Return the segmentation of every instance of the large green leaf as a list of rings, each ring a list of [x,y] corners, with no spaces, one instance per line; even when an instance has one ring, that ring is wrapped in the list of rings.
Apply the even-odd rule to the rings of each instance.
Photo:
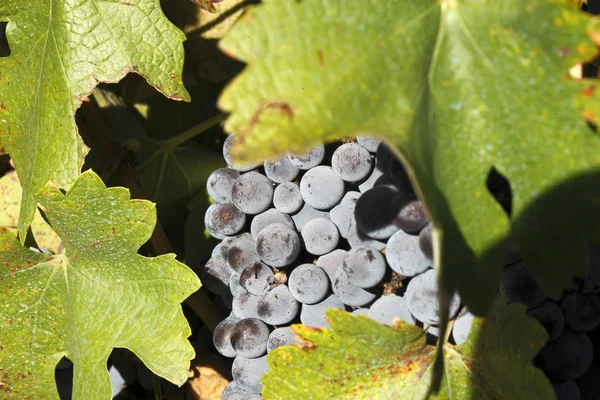
[[[354,316],[341,310],[331,309],[326,312],[333,329],[316,329],[300,325],[293,325],[293,329],[306,343],[301,347],[295,345],[278,348],[268,355],[270,369],[265,373],[263,399],[385,399],[422,400],[427,392],[431,377],[435,348],[425,344],[425,332],[420,328],[398,321],[391,329],[363,316]],[[486,318],[475,318],[471,332],[466,342],[458,346],[445,345],[445,371],[441,390],[433,399],[524,399],[554,399],[552,386],[541,370],[531,365],[531,360],[549,337],[543,327],[534,320],[525,316],[525,307],[520,305],[505,306],[497,302]]]
[[[35,209],[34,195],[50,181],[66,190],[78,176],[87,149],[78,136],[74,115],[81,102],[94,88],[98,82],[116,82],[129,72],[135,72],[145,77],[151,84],[168,97],[180,100],[188,100],[188,94],[182,84],[183,46],[184,35],[164,17],[157,0],[121,0],[80,2],[69,0],[4,0],[0,5],[0,21],[8,21],[7,36],[11,52],[10,57],[0,58],[0,147],[5,147],[15,162],[24,190],[19,223],[19,231],[22,241]]]
[[[123,188],[106,188],[97,175],[90,171],[81,175],[65,195],[56,187],[48,185],[36,197],[54,229],[64,242],[64,252],[55,256],[36,253],[24,248],[5,228],[0,228],[0,305],[0,364],[3,368],[0,391],[15,399],[36,398],[59,399],[54,382],[54,368],[64,355],[74,362],[73,399],[110,399],[112,391],[106,364],[113,347],[125,347],[136,353],[153,372],[179,385],[185,382],[190,361],[195,352],[186,338],[192,333],[179,304],[200,286],[195,274],[169,254],[149,259],[137,254],[137,250],[151,235],[156,219],[154,205],[148,201],[130,200],[128,191]]]
[[[568,68],[596,51],[586,32],[589,18],[570,0],[431,0],[421,1],[267,0],[247,12],[220,45],[227,53],[248,63],[247,68],[233,81],[220,97],[220,107],[231,113],[225,129],[236,134],[235,152],[240,159],[262,159],[289,151],[303,151],[318,141],[359,134],[378,135],[395,147],[406,162],[437,227],[438,256],[443,286],[450,291],[458,290],[471,311],[481,316],[490,306],[509,247],[522,253],[549,296],[557,297],[571,283],[572,276],[585,274],[585,240],[600,241],[600,226],[589,216],[600,215],[600,186],[589,175],[598,173],[600,162],[600,138],[586,125],[575,102],[583,85],[568,78]],[[486,188],[486,179],[493,166],[508,179],[512,192],[512,216],[507,215]]]

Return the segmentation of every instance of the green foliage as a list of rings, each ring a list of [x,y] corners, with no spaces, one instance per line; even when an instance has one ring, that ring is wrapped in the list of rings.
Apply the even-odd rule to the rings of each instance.
[[[155,206],[148,201],[130,200],[128,191],[123,188],[107,188],[94,172],[84,172],[65,195],[54,186],[46,186],[36,197],[53,228],[64,242],[64,251],[57,255],[40,254],[23,247],[10,232],[0,227],[0,258],[3,262],[0,272],[0,303],[5,305],[0,312],[0,362],[3,372],[0,388],[12,398],[58,398],[54,383],[54,368],[63,355],[74,362],[74,380],[73,399],[110,399],[112,391],[106,363],[111,350],[116,347],[125,347],[136,353],[153,372],[180,385],[187,379],[187,373],[194,351],[187,339],[191,332],[180,306],[181,302],[200,286],[195,274],[171,255],[148,258],[137,254],[137,250],[150,236],[156,220]]]
[[[263,399],[407,399],[422,400],[428,390],[433,370],[431,367],[436,354],[434,346],[425,345],[425,333],[422,329],[397,320],[392,329],[363,316],[357,316],[332,308],[326,313],[333,329],[317,329],[295,324],[292,329],[305,341],[302,346],[285,346],[272,351],[268,357],[270,368],[263,378]],[[441,390],[433,399],[549,399],[553,397],[553,387],[540,370],[531,365],[531,360],[547,340],[548,334],[536,321],[525,316],[525,307],[520,305],[504,306],[498,300],[486,318],[476,318],[467,341],[459,346],[445,345],[445,372]]]
[[[438,256],[443,285],[450,292],[457,290],[470,309],[481,316],[489,308],[509,249],[521,252],[548,295],[556,297],[571,284],[572,276],[585,274],[585,240],[600,242],[599,225],[580,223],[600,211],[596,201],[600,190],[588,188],[586,176],[599,171],[600,140],[584,122],[574,104],[583,85],[568,78],[568,69],[577,62],[591,57],[596,51],[586,32],[590,18],[578,10],[572,1],[473,1],[469,0],[360,2],[309,0],[267,0],[247,13],[220,45],[225,51],[249,65],[223,93],[218,104],[231,114],[225,129],[236,134],[236,149],[239,159],[272,157],[290,150],[303,151],[318,141],[359,134],[380,136],[393,145],[407,164],[436,225]],[[486,188],[486,179],[493,166],[509,180],[512,192],[512,213],[509,217]],[[580,185],[565,184],[581,177]]]
[[[85,2],[74,5],[65,0],[52,1],[48,0],[37,1],[7,0],[0,3],[0,21],[8,21],[7,36],[11,52],[11,57],[0,58],[0,122],[0,144],[11,156],[17,167],[24,191],[19,223],[19,235],[22,242],[34,214],[36,193],[49,181],[66,190],[78,176],[87,149],[78,136],[74,115],[83,98],[90,94],[98,82],[116,82],[129,72],[133,71],[145,77],[151,84],[168,97],[180,100],[189,100],[188,94],[182,83],[183,45],[184,35],[164,17],[157,0]]]

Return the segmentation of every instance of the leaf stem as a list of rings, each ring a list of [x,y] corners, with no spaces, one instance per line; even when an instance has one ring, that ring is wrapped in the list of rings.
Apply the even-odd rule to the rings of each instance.
[[[198,135],[204,132],[226,119],[228,115],[227,113],[222,113],[212,117],[189,129],[175,136],[168,139],[162,141],[161,144],[162,148],[170,149],[174,148],[184,143]]]

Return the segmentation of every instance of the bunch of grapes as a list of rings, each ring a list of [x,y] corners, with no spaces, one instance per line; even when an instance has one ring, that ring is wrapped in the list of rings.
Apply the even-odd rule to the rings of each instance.
[[[533,361],[543,371],[553,384],[558,400],[600,399],[600,369],[598,363],[597,351],[600,347],[600,295],[600,249],[596,246],[590,246],[589,251],[590,255],[587,279],[577,280],[572,288],[564,292],[561,300],[555,301],[547,297],[532,276],[526,263],[519,260],[506,266],[500,287],[500,292],[508,303],[521,303],[527,307],[527,315],[536,319],[544,326],[549,335],[549,340]]]
[[[425,207],[417,198],[402,165],[388,148],[378,140],[370,137],[358,137],[354,140],[325,146],[321,144],[302,155],[289,155],[263,164],[233,165],[230,154],[232,135],[224,143],[223,155],[230,168],[217,169],[208,179],[208,192],[215,201],[205,213],[205,226],[212,236],[222,240],[200,273],[207,289],[231,299],[231,315],[219,324],[214,333],[214,346],[223,356],[235,358],[232,369],[234,379],[225,390],[222,399],[259,398],[262,388],[260,380],[267,368],[266,354],[275,348],[296,342],[289,325],[299,323],[314,327],[330,327],[324,313],[330,307],[361,314],[387,325],[396,317],[413,324],[428,325],[432,334],[438,321],[438,305],[435,273],[432,268],[432,227]],[[456,295],[452,302],[452,316],[459,311],[460,301]]]
[[[335,308],[366,316],[389,326],[396,317],[408,323],[425,327],[431,342],[436,341],[439,308],[436,275],[432,267],[432,226],[425,207],[415,194],[403,166],[386,145],[376,138],[362,137],[325,146],[321,144],[302,155],[290,155],[260,164],[234,165],[229,152],[234,135],[230,135],[224,143],[223,154],[229,167],[213,171],[207,182],[208,192],[215,201],[205,213],[205,226],[212,236],[221,240],[199,273],[205,287],[224,298],[231,309],[231,314],[216,327],[213,338],[215,349],[224,356],[234,358],[232,369],[233,380],[225,389],[222,399],[261,399],[261,378],[268,368],[266,354],[277,347],[296,343],[289,325],[297,323],[319,328],[329,328],[325,310]],[[528,305],[528,315],[539,320],[550,333],[550,341],[535,360],[553,382],[560,399],[577,399],[578,387],[573,380],[584,375],[592,363],[593,347],[586,333],[600,325],[600,270],[596,261],[588,278],[578,286],[579,291],[568,292],[559,303],[552,302],[543,295],[521,260],[507,265],[500,290],[508,303],[520,302]],[[450,317],[455,318],[450,341],[459,345],[466,340],[474,317],[461,303],[460,298],[455,294],[451,301]]]

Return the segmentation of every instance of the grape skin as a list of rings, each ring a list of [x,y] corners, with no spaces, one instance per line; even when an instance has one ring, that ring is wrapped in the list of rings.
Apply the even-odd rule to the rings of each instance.
[[[368,151],[357,143],[346,143],[337,148],[333,154],[331,165],[335,173],[343,180],[349,182],[357,182],[367,177],[371,172],[373,164],[371,157]]]
[[[300,188],[296,183],[290,182],[284,182],[277,186],[274,191],[273,202],[274,207],[280,212],[288,214],[293,214],[300,210],[304,202],[300,193]]]
[[[317,166],[323,161],[325,154],[325,148],[323,144],[318,144],[307,152],[299,155],[288,155],[289,159],[293,165],[302,170],[308,170]]]
[[[256,242],[256,250],[261,260],[268,265],[272,267],[284,267],[289,265],[297,258],[300,253],[301,247],[301,242],[299,237],[295,230],[286,225],[278,223],[273,223],[262,229],[258,235]]]
[[[560,336],[564,330],[565,326],[565,317],[560,307],[555,303],[551,301],[545,301],[540,305],[526,312],[526,314],[535,319],[542,324],[550,336],[548,341],[552,341]]]
[[[507,304],[518,303],[525,304],[529,310],[538,306],[545,301],[546,296],[538,285],[524,262],[519,263],[507,266],[504,271],[500,285],[500,292],[506,300]]]
[[[263,294],[274,281],[274,274],[270,267],[259,261],[243,270],[240,276],[240,285],[250,293],[258,296]]]
[[[323,218],[318,218],[310,221],[305,225],[301,233],[301,234],[306,250],[313,255],[321,255],[326,254],[332,251],[336,248],[339,241],[339,233],[334,223],[327,219]]]
[[[452,330],[452,335],[454,340],[457,345],[464,343],[467,339],[470,332],[473,321],[475,316],[468,311],[458,317],[455,321]]]
[[[573,380],[584,374],[591,364],[593,359],[593,346],[588,336],[584,333],[575,332],[566,328],[562,335],[555,340],[547,343],[537,356],[537,363],[549,378],[565,381]]]
[[[232,241],[227,252],[227,260],[231,268],[236,272],[241,273],[248,267],[260,261],[260,259],[256,251],[256,246],[255,241],[251,238],[245,237],[239,237]]]
[[[368,313],[368,317],[378,322],[391,327],[394,318],[396,317],[409,324],[415,325],[416,321],[410,312],[406,300],[402,297],[394,295],[382,296],[374,302],[371,306]]]
[[[376,137],[364,136],[356,135],[356,139],[359,145],[363,147],[371,153],[376,153],[379,146],[382,142],[382,140]]]
[[[331,328],[331,327],[326,317],[326,310],[332,308],[341,310],[345,310],[344,304],[334,293],[322,301],[313,305],[303,304],[300,315],[300,319],[303,324],[309,326],[316,328]]]
[[[258,303],[258,312],[259,318],[270,325],[283,325],[292,322],[299,312],[300,306],[299,302],[292,296],[287,286],[283,285],[279,285],[260,296]]]
[[[377,297],[376,294],[359,287],[351,284],[343,268],[340,268],[336,273],[332,285],[332,289],[335,295],[346,305],[354,307],[361,307],[366,305],[371,302]]]
[[[231,195],[233,184],[240,175],[240,173],[230,168],[219,168],[211,173],[207,179],[206,185],[209,196],[219,203],[227,202],[231,202]]]
[[[256,240],[261,230],[272,223],[280,223],[288,226],[293,229],[295,228],[294,222],[290,216],[279,211],[273,208],[271,208],[266,211],[262,213],[255,216],[252,221],[250,226],[250,230],[252,237]]]
[[[330,219],[337,227],[341,236],[344,238],[348,238],[352,220],[354,220],[354,215],[356,204],[361,195],[359,192],[349,191],[344,196],[339,204],[332,208],[329,214]]]
[[[264,161],[264,170],[267,177],[272,181],[277,183],[290,182],[294,180],[299,174],[299,169],[291,162],[287,156],[274,160],[270,161]]]
[[[260,394],[263,388],[263,386],[260,380],[268,368],[267,359],[267,355],[260,357],[251,359],[239,355],[233,360],[232,371],[232,375],[235,381],[236,381],[249,392],[253,394]]]
[[[437,283],[437,276],[435,270],[431,269],[415,277],[409,282],[406,292],[404,296],[407,302],[410,311],[413,316],[425,324],[434,325],[439,325],[439,291]],[[460,306],[460,299],[457,294],[454,294],[450,302],[449,318],[451,318],[457,313]]]
[[[246,215],[237,208],[233,203],[228,202],[226,203],[216,203],[209,206],[206,212],[204,221],[206,228],[212,236],[218,239],[223,239],[227,236],[236,234],[244,228],[246,221]]]
[[[376,239],[387,239],[393,235],[399,229],[394,223],[394,214],[391,202],[395,195],[396,191],[386,186],[378,186],[362,194],[356,203],[355,212],[355,216],[358,229],[370,237]]]
[[[288,346],[297,343],[295,335],[289,326],[274,329],[271,333],[268,339],[267,346],[267,352],[269,353],[273,350],[279,347],[284,346]]]
[[[259,163],[234,164],[231,155],[231,147],[235,136],[234,134],[230,134],[226,139],[223,145],[223,156],[226,163],[233,169],[240,172],[246,172],[258,167]]]
[[[293,270],[289,277],[288,284],[289,291],[295,299],[304,304],[315,304],[322,300],[327,296],[329,288],[329,279],[326,273],[319,266],[312,264],[302,264]]]
[[[431,262],[424,255],[420,249],[419,244],[419,237],[415,236],[409,235],[403,231],[399,230],[388,240],[386,250],[386,259],[391,269],[404,276],[411,277],[424,272],[431,266]]]
[[[318,166],[311,169],[305,173],[300,182],[300,192],[305,203],[318,210],[326,210],[330,209],[340,202],[345,192],[345,188],[344,181],[338,177],[332,168],[328,166]]]
[[[222,355],[226,357],[233,358],[237,356],[237,351],[233,347],[230,340],[232,334],[236,323],[239,319],[232,313],[230,316],[220,322],[216,327],[213,334],[213,343],[217,351]]]
[[[383,280],[387,267],[384,256],[374,248],[367,246],[352,248],[344,257],[343,268],[346,273],[351,284],[364,288],[370,288],[376,286]]]
[[[274,189],[268,178],[257,172],[249,172],[240,176],[234,183],[232,190],[232,201],[239,210],[247,214],[258,214],[266,210],[270,207],[272,201]]]
[[[257,358],[267,353],[267,342],[270,332],[268,326],[262,321],[256,318],[246,318],[235,322],[230,337],[230,341],[232,346],[238,354],[248,358]]]

